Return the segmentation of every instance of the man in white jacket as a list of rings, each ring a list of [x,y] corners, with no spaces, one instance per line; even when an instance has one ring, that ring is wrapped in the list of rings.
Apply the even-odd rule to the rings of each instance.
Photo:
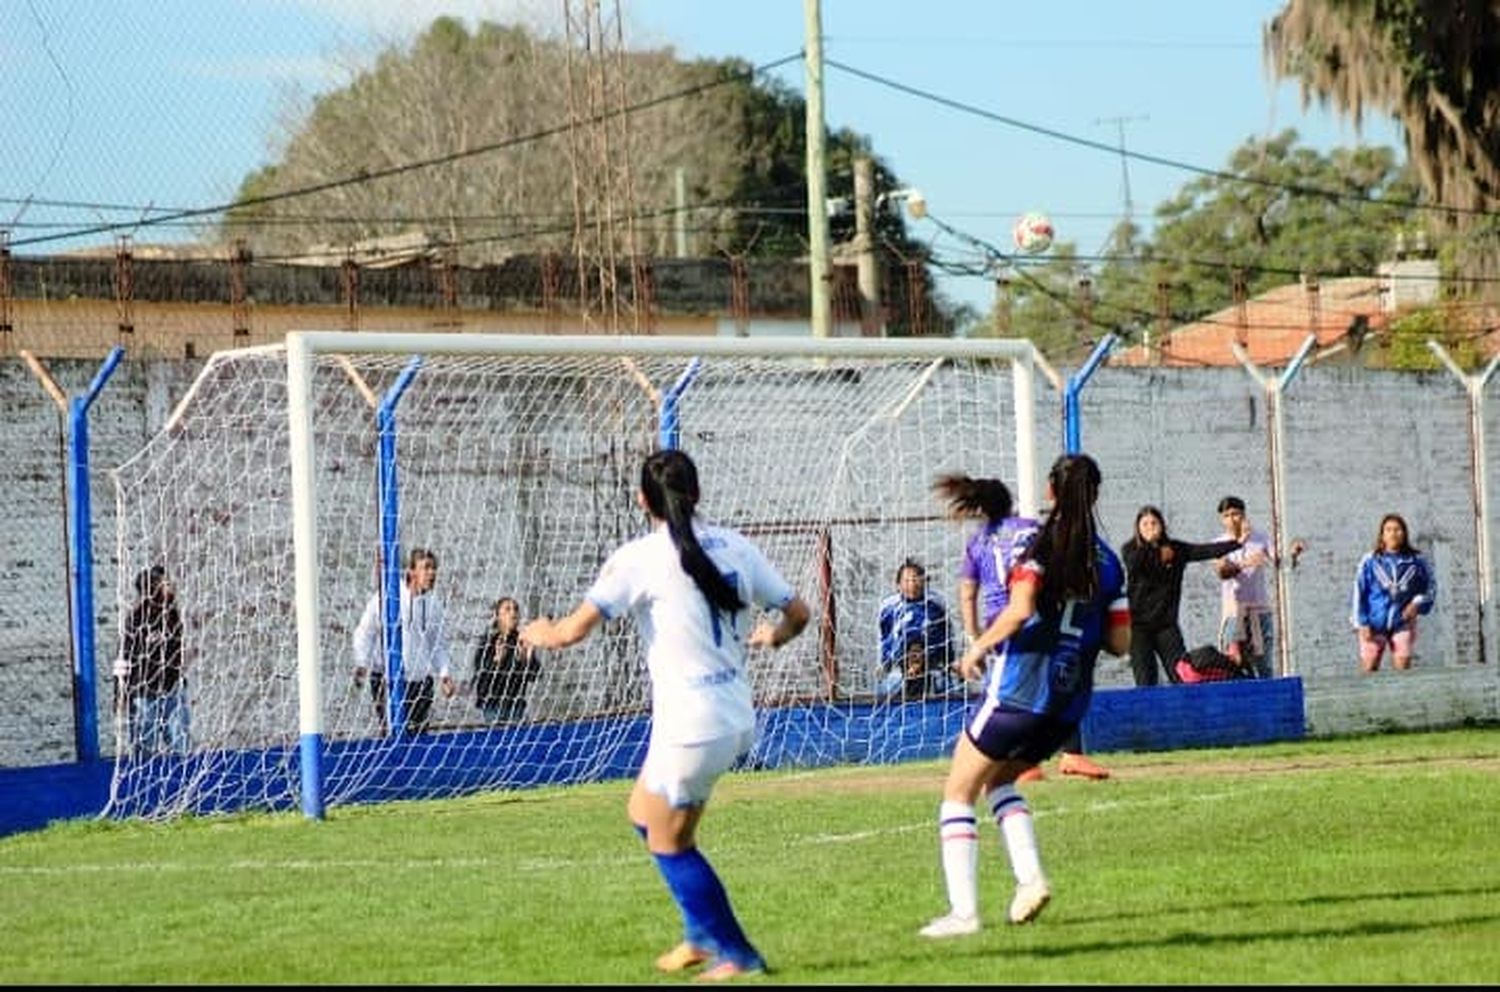
[[[426,548],[413,548],[408,558],[404,582],[400,590],[400,650],[399,673],[402,684],[401,715],[406,734],[413,735],[426,731],[434,696],[434,673],[439,678],[444,696],[451,697],[456,689],[451,674],[451,653],[443,603],[432,591],[437,575],[437,556]],[[354,672],[356,686],[369,676],[374,704],[384,727],[387,703],[382,598],[378,592],[369,599],[353,635],[356,666]]]

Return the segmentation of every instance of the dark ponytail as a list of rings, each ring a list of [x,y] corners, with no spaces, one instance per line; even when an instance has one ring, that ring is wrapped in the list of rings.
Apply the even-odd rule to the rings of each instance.
[[[990,522],[996,522],[1011,516],[1013,505],[1011,492],[1001,480],[992,478],[972,478],[966,475],[956,473],[940,475],[935,480],[931,488],[947,502],[950,515],[957,517],[983,516]]]
[[[701,547],[691,525],[699,493],[698,479],[695,465],[687,455],[677,450],[654,451],[642,464],[640,486],[650,512],[667,523],[669,535],[678,551],[680,564],[714,608],[727,612],[739,611],[745,605],[734,586],[730,584]]]
[[[1098,587],[1095,546],[1097,530],[1094,513],[1101,477],[1097,463],[1085,454],[1060,456],[1050,470],[1048,478],[1054,498],[1054,505],[1030,550],[1030,555],[1045,566],[1040,599],[1049,604],[1056,604],[1068,599],[1088,599],[1096,594]]]

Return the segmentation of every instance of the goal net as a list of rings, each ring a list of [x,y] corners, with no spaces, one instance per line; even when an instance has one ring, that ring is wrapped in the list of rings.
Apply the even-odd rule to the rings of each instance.
[[[880,649],[876,615],[904,558],[918,559],[949,608],[955,658],[963,647],[956,592],[965,528],[945,517],[929,486],[939,472],[1003,477],[1025,511],[1037,509],[1030,343],[989,340],[652,338],[311,332],[289,336],[287,345],[214,354],[161,433],[117,471],[119,589],[156,564],[173,580],[183,621],[189,744],[183,753],[134,749],[131,717],[120,708],[110,813],[140,816],[298,806],[316,816],[328,805],[627,776],[637,769],[647,739],[649,688],[636,626],[625,618],[568,651],[536,653],[540,668],[521,713],[493,720],[478,705],[475,660],[499,597],[515,598],[523,621],[572,610],[609,552],[647,526],[634,498],[642,458],[659,446],[681,447],[700,467],[700,516],[752,536],[815,611],[807,632],[779,651],[752,654],[751,674],[761,720],[753,767],[930,758],[958,732],[962,704],[876,701]],[[385,612],[412,547],[434,552],[456,693],[435,695],[426,732],[413,734],[355,678],[354,629],[372,596]],[[377,669],[402,650],[383,636]]]

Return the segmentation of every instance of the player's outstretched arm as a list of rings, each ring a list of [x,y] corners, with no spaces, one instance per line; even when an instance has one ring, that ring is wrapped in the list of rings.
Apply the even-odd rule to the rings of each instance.
[[[523,645],[545,648],[566,648],[583,640],[604,621],[604,616],[592,602],[585,600],[571,613],[558,621],[547,617],[541,617],[525,625],[520,632],[520,640]]]
[[[748,646],[777,648],[799,635],[806,626],[810,618],[810,608],[800,596],[795,596],[782,610],[781,620],[776,624],[761,622],[747,639]]]

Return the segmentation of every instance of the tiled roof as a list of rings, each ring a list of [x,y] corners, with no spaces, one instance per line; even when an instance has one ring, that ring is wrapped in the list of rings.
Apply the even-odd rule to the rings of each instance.
[[[1316,335],[1318,348],[1331,346],[1347,335],[1351,326],[1362,316],[1371,331],[1383,329],[1388,317],[1383,311],[1379,280],[1373,277],[1342,277],[1317,281],[1315,290],[1299,282],[1281,286],[1246,301],[1243,307],[1231,306],[1198,321],[1175,328],[1162,340],[1153,338],[1151,355],[1141,343],[1114,350],[1110,362],[1123,365],[1203,366],[1239,364],[1230,345],[1238,339],[1256,366],[1285,365],[1302,345],[1309,332]]]

